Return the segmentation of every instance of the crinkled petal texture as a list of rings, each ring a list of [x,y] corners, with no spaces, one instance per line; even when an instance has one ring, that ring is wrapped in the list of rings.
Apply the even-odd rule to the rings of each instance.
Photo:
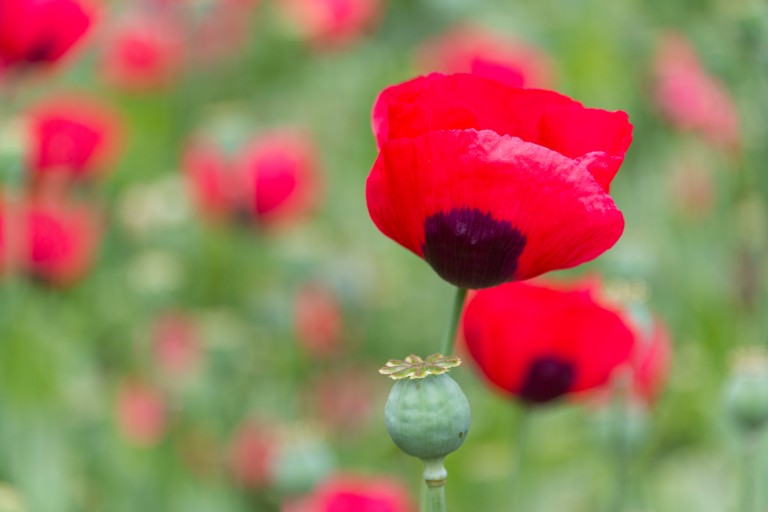
[[[591,291],[585,287],[562,289],[527,283],[509,283],[492,289],[478,291],[468,302],[463,319],[463,335],[471,357],[488,380],[501,391],[529,403],[544,403],[569,394],[588,390],[606,384],[616,366],[629,362],[634,343],[634,335],[619,313],[596,302]]]
[[[623,232],[623,217],[611,198],[589,171],[585,162],[568,158],[551,149],[492,131],[468,129],[428,132],[414,137],[383,141],[380,154],[367,181],[367,202],[372,219],[382,232],[424,259],[446,280],[457,286],[475,289],[494,286],[509,281],[527,279],[551,270],[571,267],[593,259],[612,246]]]
[[[501,135],[510,135],[557,152],[566,157],[585,162],[589,171],[606,190],[621,165],[632,138],[632,127],[625,113],[586,108],[580,103],[555,92],[543,90],[515,88],[496,81],[469,74],[432,74],[387,88],[379,96],[373,108],[373,129],[380,149],[389,139],[412,138],[434,131],[457,129],[491,130]]]

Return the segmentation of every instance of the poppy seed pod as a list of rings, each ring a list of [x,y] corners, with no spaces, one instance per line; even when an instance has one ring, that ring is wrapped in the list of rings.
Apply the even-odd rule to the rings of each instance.
[[[448,365],[458,365],[458,358],[433,355],[423,361],[416,356],[410,356],[404,361],[390,361],[382,371],[399,380],[393,386],[385,406],[385,423],[392,440],[401,450],[410,455],[425,460],[441,459],[459,448],[464,443],[470,424],[470,409],[468,401],[458,384],[445,373]]]
[[[730,420],[743,432],[748,434],[758,432],[768,425],[768,355],[761,352],[754,352],[750,351],[738,355],[734,364],[735,370],[733,374],[726,385],[725,398],[725,409]]]

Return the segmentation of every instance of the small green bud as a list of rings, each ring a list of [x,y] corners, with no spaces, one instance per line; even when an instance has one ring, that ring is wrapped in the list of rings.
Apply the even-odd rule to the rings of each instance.
[[[385,424],[394,443],[405,453],[423,460],[440,459],[459,448],[466,438],[470,424],[470,409],[468,401],[458,384],[445,373],[448,367],[459,365],[458,358],[445,358],[436,354],[423,361],[416,356],[410,356],[404,361],[391,361],[381,372],[395,376],[388,369],[398,368],[397,375],[398,380],[392,388],[385,406]],[[409,365],[412,371],[407,372]]]
[[[734,366],[734,373],[726,384],[725,399],[725,406],[727,414],[737,427],[747,433],[759,432],[768,424],[768,356],[761,351],[751,350],[738,354]]]

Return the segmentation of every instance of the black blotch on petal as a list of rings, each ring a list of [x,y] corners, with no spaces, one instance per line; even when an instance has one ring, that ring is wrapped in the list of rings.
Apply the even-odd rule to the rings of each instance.
[[[32,47],[27,53],[25,57],[28,63],[39,63],[53,60],[52,56],[57,43],[51,36],[46,38],[43,38]]]
[[[521,399],[530,403],[545,403],[564,395],[571,387],[575,379],[575,369],[573,364],[554,357],[541,357],[532,361],[519,392]]]
[[[422,247],[424,258],[443,279],[459,287],[477,289],[495,286],[510,280],[516,272],[519,258],[525,246],[526,237],[508,221],[494,219],[489,213],[485,213],[478,209],[463,208],[434,214],[426,219],[424,225],[425,241]]]

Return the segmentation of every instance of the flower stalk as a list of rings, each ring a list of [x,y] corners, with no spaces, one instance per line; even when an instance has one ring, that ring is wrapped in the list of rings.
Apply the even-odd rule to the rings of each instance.
[[[517,422],[515,436],[515,442],[513,455],[512,478],[510,487],[512,495],[510,501],[513,505],[513,510],[518,511],[523,510],[523,480],[526,458],[526,450],[528,439],[529,428],[532,411],[527,405],[523,405],[520,409],[520,413]]]
[[[443,346],[442,354],[449,355],[453,354],[458,327],[468,289],[465,288],[457,287],[455,293],[453,306],[446,335]]]
[[[447,472],[444,466],[444,458],[441,457],[433,459],[425,459],[423,476],[427,489],[429,507],[428,512],[446,512],[445,489],[445,485],[447,477]]]
[[[755,435],[748,435],[744,437],[743,450],[743,456],[742,483],[739,512],[760,512],[759,499],[759,480],[760,476],[759,451],[759,437]]]

